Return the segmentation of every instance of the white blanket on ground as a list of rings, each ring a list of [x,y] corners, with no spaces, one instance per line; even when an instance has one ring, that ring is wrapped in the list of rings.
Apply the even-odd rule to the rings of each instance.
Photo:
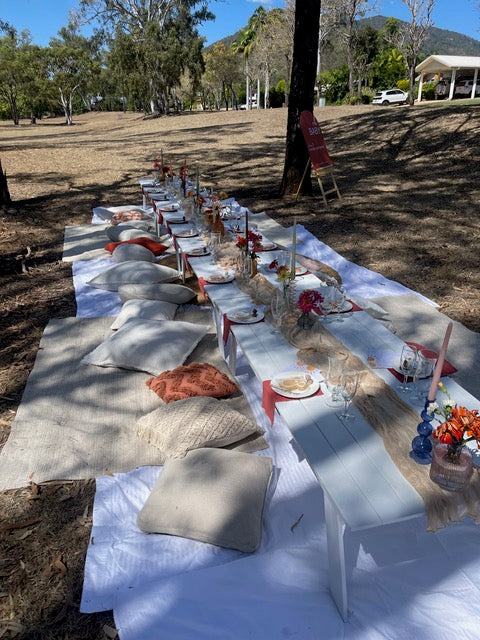
[[[435,306],[439,306],[429,299],[397,282],[390,280],[378,273],[351,262],[347,260],[330,247],[318,239],[301,225],[297,225],[297,252],[306,256],[320,260],[336,270],[340,275],[348,295],[357,298],[371,298],[386,296],[409,294],[413,293],[424,301]]]
[[[144,535],[136,528],[135,518],[160,470],[150,467],[99,479],[93,517],[92,541],[87,554],[84,589],[81,610],[87,612],[112,608],[121,640],[145,640],[162,636],[166,640],[278,640],[285,637],[306,640],[448,640],[454,635],[465,640],[478,639],[477,622],[480,616],[480,540],[477,527],[469,521],[453,525],[435,534],[427,533],[424,518],[353,534],[347,531],[347,574],[351,614],[347,625],[342,622],[328,591],[326,536],[321,491],[309,467],[302,458],[280,418],[276,416],[273,428],[268,431],[270,448],[258,455],[272,455],[276,470],[276,484],[268,499],[262,545],[256,554],[243,554],[172,536]],[[265,421],[260,405],[260,386],[252,374],[242,373],[240,381],[259,420]]]
[[[77,306],[77,317],[85,317],[116,316],[120,312],[122,305],[121,299],[118,293],[95,288],[88,285],[88,281],[114,264],[113,260],[110,256],[109,258],[90,260],[78,260],[73,263],[72,267],[73,281]]]

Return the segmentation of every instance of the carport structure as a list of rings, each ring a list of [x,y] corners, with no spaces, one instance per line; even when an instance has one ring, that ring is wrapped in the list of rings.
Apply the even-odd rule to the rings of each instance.
[[[459,78],[473,80],[472,89],[470,98],[475,98],[475,93],[477,80],[480,67],[480,57],[468,56],[431,55],[419,64],[416,68],[416,72],[420,74],[420,78],[417,101],[421,101],[422,90],[425,79],[431,76],[438,81],[441,78],[450,82],[448,101],[453,98],[455,91],[455,83]]]

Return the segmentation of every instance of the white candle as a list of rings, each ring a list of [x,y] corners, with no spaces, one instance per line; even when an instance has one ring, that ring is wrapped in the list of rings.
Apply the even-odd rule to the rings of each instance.
[[[447,327],[445,335],[438,359],[437,361],[428,395],[428,400],[432,403],[435,399],[439,381],[441,376],[444,363],[449,340],[452,330],[453,326],[453,322],[450,322]]]
[[[294,220],[292,244],[291,257],[290,278],[293,279],[295,278],[296,268],[296,219]]]

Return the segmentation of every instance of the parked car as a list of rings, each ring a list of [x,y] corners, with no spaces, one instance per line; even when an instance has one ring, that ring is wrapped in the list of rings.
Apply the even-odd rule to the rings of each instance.
[[[373,104],[389,105],[390,104],[403,104],[407,102],[408,98],[408,93],[402,90],[398,89],[390,89],[388,90],[378,91],[375,95],[372,101]]]
[[[465,96],[471,96],[473,85],[473,80],[460,80],[455,84],[454,95]],[[475,95],[480,95],[480,82],[476,81]]]

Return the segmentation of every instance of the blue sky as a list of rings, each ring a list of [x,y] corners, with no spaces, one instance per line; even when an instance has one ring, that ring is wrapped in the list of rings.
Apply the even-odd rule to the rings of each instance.
[[[51,37],[56,35],[59,29],[67,23],[70,9],[78,4],[73,0],[0,0],[0,18],[9,22],[18,30],[29,29],[35,44],[47,45]],[[220,0],[210,3],[210,7],[217,17],[216,21],[205,24],[200,30],[207,39],[208,44],[233,33],[244,26],[255,9],[260,4],[266,8],[281,7],[285,4],[282,0]],[[434,12],[434,22],[437,27],[459,32],[480,40],[480,8],[476,8],[477,0],[436,0]],[[380,0],[378,14],[409,20],[409,14],[405,5],[399,0]]]

